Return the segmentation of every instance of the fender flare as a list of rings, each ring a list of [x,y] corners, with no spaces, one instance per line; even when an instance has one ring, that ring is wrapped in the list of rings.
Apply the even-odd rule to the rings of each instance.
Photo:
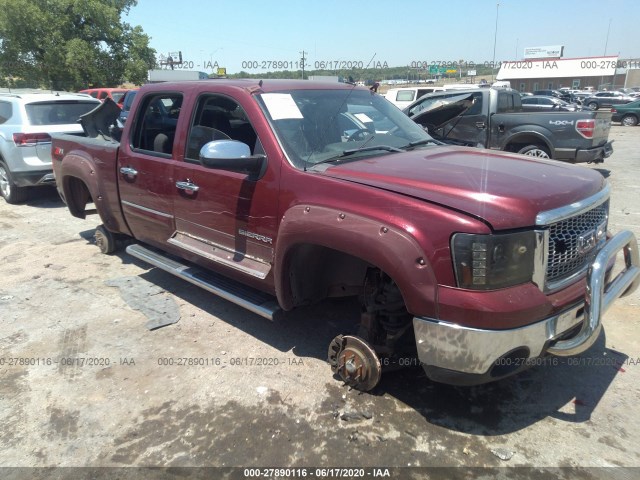
[[[349,212],[326,207],[311,205],[298,205],[289,209],[284,215],[280,225],[275,254],[274,276],[276,295],[283,309],[288,310],[294,307],[289,272],[291,254],[298,245],[309,244],[330,248],[354,256],[384,271],[395,281],[402,293],[408,311],[415,315],[429,315],[437,319],[437,283],[428,256],[409,233],[382,221],[368,218]]]
[[[72,215],[78,218],[86,218],[86,213],[78,208],[73,200],[72,179],[76,179],[82,182],[88,189],[97,211],[104,225],[111,231],[117,233],[131,234],[121,213],[119,206],[119,197],[116,184],[117,180],[114,177],[114,191],[110,193],[108,189],[101,188],[101,175],[106,175],[110,173],[103,168],[99,169],[91,158],[87,158],[87,154],[81,150],[72,150],[63,157],[60,169],[60,178],[57,182]]]
[[[544,133],[533,130],[525,130],[513,132],[511,136],[505,140],[504,144],[502,148],[504,151],[507,146],[513,143],[533,143],[529,141],[523,142],[519,142],[518,139],[525,137],[535,137],[541,144],[547,148],[552,158],[556,157],[555,156],[555,149],[551,143],[549,142],[548,138]]]

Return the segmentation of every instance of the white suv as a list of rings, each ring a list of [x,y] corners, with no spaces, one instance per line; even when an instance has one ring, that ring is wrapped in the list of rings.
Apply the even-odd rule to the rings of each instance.
[[[0,93],[0,194],[9,203],[17,203],[25,200],[27,195],[26,187],[54,183],[51,161],[51,133],[82,133],[82,128],[78,121],[80,116],[92,110],[101,104],[99,100],[94,99],[84,94],[31,90],[25,91],[14,90]]]

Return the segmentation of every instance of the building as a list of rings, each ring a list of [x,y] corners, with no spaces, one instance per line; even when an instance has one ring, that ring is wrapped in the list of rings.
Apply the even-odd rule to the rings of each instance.
[[[626,86],[627,71],[636,70],[640,67],[640,60],[620,60],[617,55],[613,56],[569,58],[552,58],[530,59],[502,62],[496,79],[502,81],[509,81],[512,88],[525,92],[547,89],[558,89],[562,87],[581,90],[590,87],[594,89],[612,89]]]

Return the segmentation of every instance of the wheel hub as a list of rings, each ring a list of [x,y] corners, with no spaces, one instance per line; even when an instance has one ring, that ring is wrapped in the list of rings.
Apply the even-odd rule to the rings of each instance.
[[[374,388],[380,380],[382,370],[380,361],[373,349],[363,340],[358,337],[338,335],[331,343],[329,347],[328,358],[330,364],[333,372],[338,374],[346,384],[356,389],[364,391],[368,391]]]

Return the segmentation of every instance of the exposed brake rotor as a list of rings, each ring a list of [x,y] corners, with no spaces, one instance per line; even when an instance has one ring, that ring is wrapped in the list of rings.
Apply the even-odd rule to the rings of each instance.
[[[368,391],[374,388],[378,383],[381,377],[382,370],[380,361],[374,350],[363,340],[358,337],[339,335],[332,340],[329,346],[328,358],[332,371],[338,374],[345,383],[353,388],[363,391]]]

